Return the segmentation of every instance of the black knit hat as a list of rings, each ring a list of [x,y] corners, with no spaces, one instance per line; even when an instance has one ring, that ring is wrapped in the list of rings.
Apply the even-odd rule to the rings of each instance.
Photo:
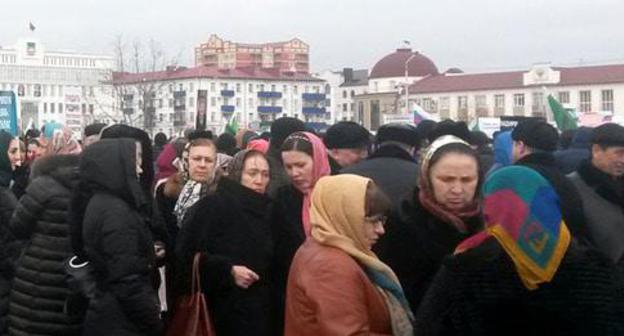
[[[591,137],[591,143],[606,146],[624,146],[624,127],[617,124],[611,123],[607,123],[593,129]]]
[[[355,122],[351,121],[341,121],[328,128],[324,138],[324,142],[327,148],[332,149],[359,148],[368,146],[370,142],[370,134],[367,129]]]
[[[419,147],[420,145],[421,139],[418,132],[414,126],[408,124],[396,123],[392,123],[381,126],[378,130],[376,136],[376,141],[379,145],[384,142],[391,141],[399,142],[410,146]]]
[[[467,142],[470,142],[471,134],[468,128],[466,123],[462,121],[456,122],[448,119],[438,123],[434,129],[430,131],[428,137],[429,143],[432,143],[438,138],[445,135],[453,135]]]
[[[106,124],[102,123],[96,123],[88,125],[87,125],[84,130],[84,133],[85,137],[91,136],[94,135],[98,135],[105,126],[106,128]]]
[[[283,117],[274,121],[271,125],[271,133],[270,146],[276,148],[280,148],[285,139],[291,134],[300,131],[306,131],[305,125],[302,121],[296,118],[287,117]]]
[[[514,141],[522,141],[525,145],[535,149],[550,152],[555,151],[558,145],[559,135],[556,128],[542,120],[534,119],[530,119],[521,122],[514,128],[511,135]]]

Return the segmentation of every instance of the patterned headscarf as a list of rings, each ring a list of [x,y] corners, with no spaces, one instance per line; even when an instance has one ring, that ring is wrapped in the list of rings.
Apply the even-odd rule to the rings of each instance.
[[[435,153],[443,147],[452,144],[462,144],[469,148],[469,144],[459,138],[452,135],[446,135],[438,138],[429,146],[422,158],[420,177],[418,182],[419,188],[419,198],[421,205],[431,213],[445,222],[451,224],[461,231],[466,232],[468,231],[463,219],[475,216],[480,213],[480,205],[477,198],[470,204],[462,210],[452,212],[444,207],[436,201],[430,179],[430,162]]]
[[[67,127],[58,128],[53,130],[51,138],[47,145],[47,155],[64,154],[77,154],[81,153],[82,149],[76,138],[70,128]]]
[[[495,238],[513,261],[519,276],[527,289],[534,290],[542,283],[551,281],[559,266],[569,245],[571,237],[568,229],[562,219],[558,196],[551,185],[538,173],[530,168],[519,166],[504,167],[492,174],[483,187],[484,201],[484,215],[486,223],[486,230],[466,240],[457,247],[456,254],[477,246],[491,236]]]
[[[311,197],[312,201],[310,210],[311,234],[312,238],[320,244],[340,249],[355,259],[365,270],[369,278],[376,286],[382,294],[389,310],[392,323],[393,335],[413,335],[412,317],[409,306],[397,277],[390,267],[381,261],[366,245],[367,240],[364,232],[366,192],[370,179],[350,174],[342,174],[340,175],[323,177],[317,182]]]

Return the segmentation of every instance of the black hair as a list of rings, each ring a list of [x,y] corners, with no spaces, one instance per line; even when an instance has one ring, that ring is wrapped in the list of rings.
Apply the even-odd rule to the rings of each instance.
[[[281,147],[281,152],[288,151],[297,151],[302,152],[309,155],[310,157],[314,157],[314,153],[312,144],[305,134],[302,132],[295,132],[287,137],[283,143]]]

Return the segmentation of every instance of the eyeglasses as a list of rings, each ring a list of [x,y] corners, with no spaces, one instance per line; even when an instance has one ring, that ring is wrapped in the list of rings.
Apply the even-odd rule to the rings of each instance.
[[[365,216],[364,219],[367,223],[374,224],[380,223],[381,225],[385,225],[387,221],[388,217],[383,215],[374,215],[372,216]]]

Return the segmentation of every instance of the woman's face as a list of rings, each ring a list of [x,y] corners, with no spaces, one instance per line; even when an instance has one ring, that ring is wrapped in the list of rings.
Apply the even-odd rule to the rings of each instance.
[[[385,232],[384,226],[387,218],[383,215],[373,215],[375,216],[365,217],[364,222],[364,233],[366,240],[367,247],[370,251],[378,240]]]
[[[38,156],[39,146],[35,143],[30,143],[27,148],[27,158],[32,161],[33,160],[35,160]]]
[[[245,160],[241,178],[241,184],[246,187],[253,190],[258,193],[264,194],[267,186],[270,180],[269,171],[269,165],[266,159],[258,155],[253,155]]]
[[[7,153],[11,166],[12,170],[16,170],[16,167],[21,166],[22,160],[22,152],[21,154],[19,139],[15,138],[14,139],[13,138],[9,144],[9,145]]]
[[[473,157],[465,154],[451,152],[442,156],[430,169],[430,179],[435,199],[439,204],[452,211],[460,210],[464,208],[473,201],[478,183],[478,164]]]
[[[309,193],[313,188],[313,160],[311,156],[301,151],[291,150],[293,151],[286,151],[282,152],[282,158],[285,170],[295,188],[305,194]]]
[[[194,146],[190,148],[188,160],[189,164],[189,176],[191,180],[202,183],[206,183],[211,177],[214,171],[216,162],[216,147],[212,146]]]
[[[136,150],[135,162],[136,168],[136,172],[137,178],[140,178],[140,176],[143,172],[142,167],[142,147],[140,142],[135,142]]]

